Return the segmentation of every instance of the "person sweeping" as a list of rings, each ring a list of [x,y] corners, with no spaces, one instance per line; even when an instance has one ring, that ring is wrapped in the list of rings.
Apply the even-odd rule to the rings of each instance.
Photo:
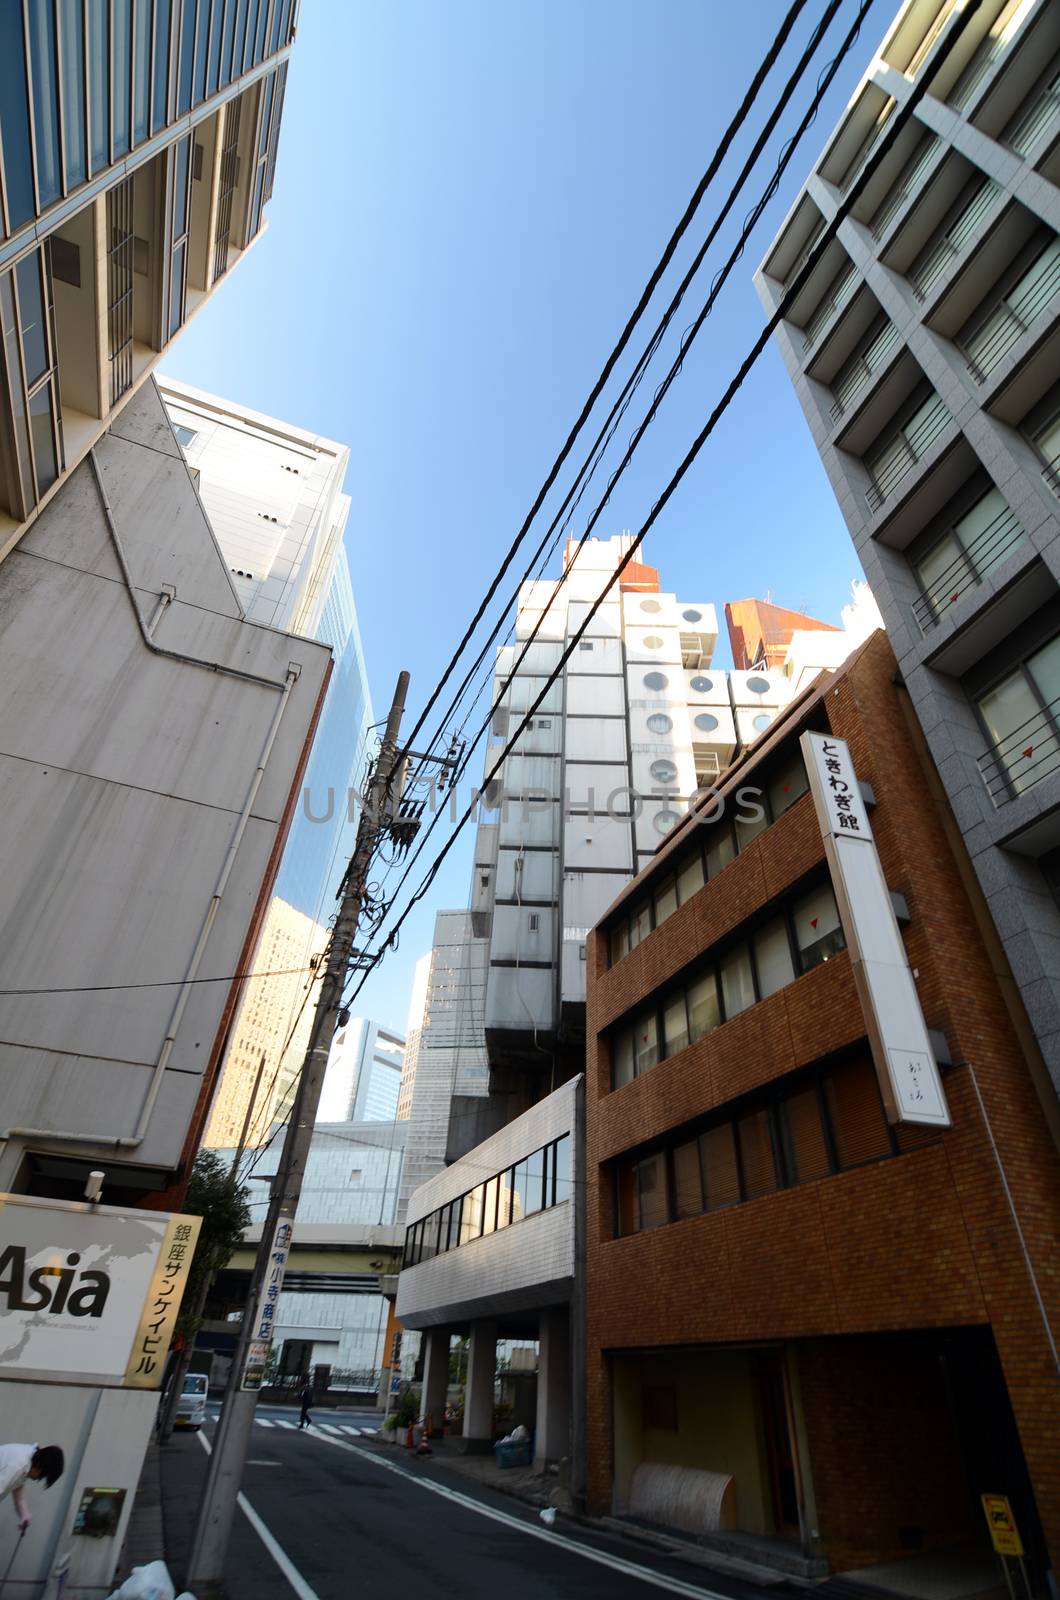
[[[29,1527],[32,1519],[25,1502],[23,1491],[26,1481],[45,1480],[47,1487],[51,1487],[63,1473],[64,1457],[61,1448],[55,1445],[39,1446],[33,1444],[9,1443],[0,1446],[0,1500],[10,1493],[21,1534]]]

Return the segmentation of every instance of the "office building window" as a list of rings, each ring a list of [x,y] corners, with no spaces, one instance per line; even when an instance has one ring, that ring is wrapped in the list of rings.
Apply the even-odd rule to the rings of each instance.
[[[938,1130],[907,1124],[892,1129],[887,1123],[874,1068],[869,1057],[859,1055],[836,1065],[820,1066],[773,1084],[741,1103],[714,1114],[706,1127],[675,1130],[661,1147],[646,1153],[634,1152],[615,1163],[616,1235],[621,1236],[691,1219],[701,1214],[766,1197],[782,1189],[818,1180],[939,1141]]]
[[[844,948],[844,938],[830,882],[826,882],[787,903],[758,930],[725,946],[707,965],[679,986],[666,990],[640,1007],[610,1033],[612,1088],[617,1089],[704,1036]]]
[[[571,1198],[571,1136],[567,1132],[406,1229],[403,1267],[410,1267],[439,1253],[459,1248],[493,1232],[514,1225],[525,1218],[564,1203]]]

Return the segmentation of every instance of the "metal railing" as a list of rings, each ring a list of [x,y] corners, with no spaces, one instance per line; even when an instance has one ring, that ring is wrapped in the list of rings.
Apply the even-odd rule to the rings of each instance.
[[[1007,42],[1001,35],[991,35],[981,42],[970,62],[960,75],[945,102],[954,110],[961,111],[971,100],[996,59],[1005,49]]]
[[[852,263],[846,271],[836,278],[814,316],[804,330],[804,350],[808,351],[813,345],[834,314],[849,301],[857,283],[857,273]]]
[[[914,616],[923,634],[939,624],[945,610],[971,589],[978,587],[986,575],[1013,549],[1024,541],[1024,530],[1010,509],[1006,508],[961,550],[960,554],[939,573],[931,584],[924,588],[913,604]]]
[[[1060,455],[1057,455],[1047,462],[1042,469],[1042,477],[1055,495],[1060,496]]]
[[[923,459],[931,447],[952,421],[951,414],[942,399],[937,396],[934,403],[910,431],[901,430],[899,436],[907,448],[903,454],[891,461],[876,474],[871,464],[867,464],[874,481],[866,490],[866,499],[871,510],[877,511],[894,491],[897,486]],[[892,438],[885,450],[898,442],[898,438]]]
[[[952,224],[941,236],[930,242],[909,270],[909,279],[918,298],[923,301],[949,268],[961,255],[965,244],[1001,193],[999,186],[991,180],[986,180],[979,188]]]
[[[966,348],[968,370],[981,384],[1007,354],[1060,289],[1060,254],[1046,266],[1036,282],[1032,283],[1019,300],[1004,298],[993,307],[981,326],[985,326],[999,312],[1006,313],[1005,318],[981,347],[973,353]]]
[[[1057,73],[1025,113],[1001,135],[1002,141],[1026,159],[1044,134],[1051,129],[1060,114],[1060,73]]]
[[[1060,700],[1055,700],[1037,711],[978,758],[978,767],[988,793],[995,807],[999,808],[1060,769],[1060,739],[1057,735],[1057,719],[1060,714]]]
[[[863,390],[882,365],[885,357],[898,342],[898,330],[894,323],[889,322],[869,342],[864,351],[858,352],[841,370],[833,384],[834,399],[831,408],[832,421],[837,421],[844,413],[851,403]]]
[[[870,229],[875,239],[880,240],[899,211],[924,188],[925,174],[941,145],[941,140],[936,136],[930,136],[899,177],[895,186],[872,218]]]
[[[331,1368],[328,1380],[328,1390],[357,1391],[378,1391],[382,1376],[381,1369],[347,1369]],[[307,1380],[307,1373],[276,1373],[268,1383],[268,1387],[273,1389],[298,1392],[303,1388]]]

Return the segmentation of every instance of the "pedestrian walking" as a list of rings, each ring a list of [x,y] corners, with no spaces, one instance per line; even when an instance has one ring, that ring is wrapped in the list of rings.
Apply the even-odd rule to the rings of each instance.
[[[0,1446],[0,1499],[10,1493],[15,1513],[22,1531],[28,1528],[32,1519],[25,1502],[23,1488],[27,1480],[36,1481],[45,1480],[48,1488],[63,1474],[64,1458],[62,1450],[56,1444],[40,1447],[33,1444],[11,1443]]]
[[[301,1414],[299,1428],[312,1426],[312,1420],[309,1412],[309,1408],[313,1401],[313,1391],[308,1379],[304,1384],[300,1392]]]

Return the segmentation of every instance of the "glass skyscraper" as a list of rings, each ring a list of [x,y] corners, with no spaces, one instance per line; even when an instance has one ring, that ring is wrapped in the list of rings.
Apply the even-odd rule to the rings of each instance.
[[[272,189],[296,4],[289,0],[3,0],[0,15],[0,560],[17,541],[30,520],[102,434],[180,328],[258,234]]]

